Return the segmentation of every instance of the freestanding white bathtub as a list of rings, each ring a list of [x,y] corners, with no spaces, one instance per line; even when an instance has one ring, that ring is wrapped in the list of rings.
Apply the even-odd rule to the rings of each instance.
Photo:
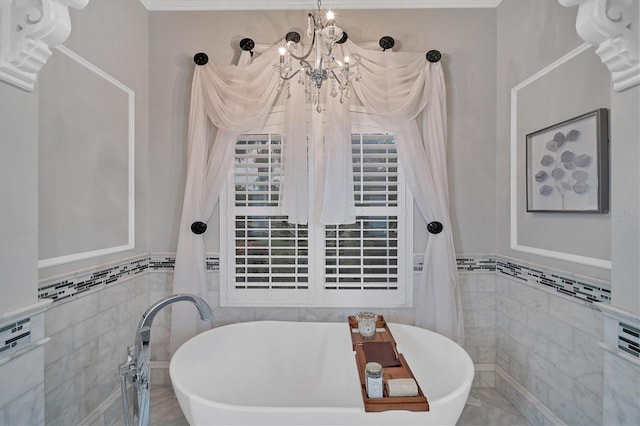
[[[389,411],[374,413],[364,411],[357,368],[347,323],[323,323],[259,321],[222,326],[195,336],[177,350],[170,363],[170,376],[179,403],[189,423],[194,425],[452,425],[456,423],[465,405],[474,375],[474,366],[468,354],[452,340],[431,331],[407,325],[388,324],[399,350],[403,354],[429,402],[430,412]]]

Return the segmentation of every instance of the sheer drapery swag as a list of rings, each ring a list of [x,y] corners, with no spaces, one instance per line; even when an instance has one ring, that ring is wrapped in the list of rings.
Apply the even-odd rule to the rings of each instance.
[[[347,55],[359,58],[360,81],[353,81],[353,97],[341,103],[337,97],[326,96],[323,116],[323,157],[316,205],[320,206],[320,220],[324,225],[355,222],[353,186],[344,183],[352,182],[350,102],[357,104],[395,135],[399,158],[420,212],[427,222],[440,221],[445,227],[440,234],[428,234],[423,268],[417,292],[415,324],[433,330],[462,343],[463,326],[457,282],[457,271],[450,223],[446,161],[446,94],[442,64],[426,62],[423,54],[370,51],[348,41],[339,47],[336,56]],[[277,48],[272,46],[253,58],[243,51],[238,65],[221,66],[210,63],[196,67],[192,87],[188,136],[187,179],[179,235],[174,278],[174,293],[207,294],[204,237],[191,232],[191,224],[196,221],[207,222],[212,214],[233,161],[234,146],[238,135],[257,129],[277,103],[284,106],[283,131],[283,172],[280,207],[291,223],[306,223],[309,217],[307,144],[309,127],[315,108],[307,108],[304,87],[294,78],[287,87],[278,92],[279,76],[273,65],[279,63]],[[190,306],[173,306],[171,334],[171,352],[196,333],[197,317]]]

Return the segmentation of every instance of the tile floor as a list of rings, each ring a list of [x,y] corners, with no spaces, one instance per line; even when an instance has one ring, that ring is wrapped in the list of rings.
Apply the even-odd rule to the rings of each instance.
[[[480,401],[481,407],[466,405],[460,418],[457,424],[459,426],[499,426],[525,426],[529,425],[526,419],[522,417],[511,403],[505,398],[494,388],[472,388],[470,395]]]
[[[473,388],[471,392],[471,396],[480,400],[481,407],[467,405],[464,410],[458,423],[459,426],[491,426],[495,425],[522,426],[529,425],[526,421],[506,399],[493,388]],[[187,426],[188,424],[181,411],[177,401],[170,387],[166,386],[153,386],[151,393],[151,425],[158,426]]]

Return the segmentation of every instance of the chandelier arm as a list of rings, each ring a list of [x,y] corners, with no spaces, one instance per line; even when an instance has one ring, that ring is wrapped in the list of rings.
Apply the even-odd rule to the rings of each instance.
[[[310,70],[314,69],[313,68],[309,62],[305,60],[300,60],[300,65],[301,65],[300,69],[302,69],[306,68]]]
[[[338,83],[340,87],[341,85],[342,87],[342,83],[340,79],[336,73],[332,70],[331,69],[331,73]]]
[[[280,78],[286,81],[290,80],[294,77],[304,69],[304,67],[299,67],[294,73],[290,75],[284,75],[280,74]]]
[[[312,41],[308,51],[304,55],[299,57],[290,51],[289,52],[290,56],[297,60],[302,61],[307,59],[311,53],[315,44],[316,38],[316,20],[314,16],[310,13],[307,15],[313,19],[314,27],[314,29]]]

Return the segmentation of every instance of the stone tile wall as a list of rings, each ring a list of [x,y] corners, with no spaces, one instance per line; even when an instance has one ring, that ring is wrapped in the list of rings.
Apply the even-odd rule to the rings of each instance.
[[[12,392],[0,392],[0,425],[37,425],[45,423],[44,400],[44,378],[42,370],[33,366],[43,366],[44,346],[40,346],[21,356],[0,364],[0,383],[4,386],[11,387]],[[11,399],[4,399],[12,395]]]
[[[609,303],[609,292],[602,283],[518,263],[513,260],[491,255],[458,257],[459,283],[465,322],[466,339],[464,346],[476,365],[475,387],[497,387],[532,424],[602,424],[606,419],[618,424],[637,424],[640,417],[639,398],[640,362],[629,355],[620,359],[615,346],[609,351],[603,350],[603,319],[601,308]],[[116,279],[109,278],[88,288],[83,287],[84,277],[63,279],[63,291],[66,298],[56,301],[46,314],[46,335],[52,338],[45,351],[46,424],[75,424],[89,421],[94,424],[114,424],[122,421],[118,368],[126,356],[126,347],[133,344],[133,336],[142,312],[155,302],[172,294],[173,257],[148,256],[143,258],[123,261],[126,267],[109,267]],[[214,321],[201,324],[201,330],[232,323],[257,320],[323,321],[344,321],[357,310],[337,308],[246,308],[219,306],[219,277],[216,258],[208,259],[210,288],[207,298],[214,311]],[[155,318],[152,333],[152,384],[168,384],[169,341],[171,308],[166,308]],[[376,310],[391,322],[413,324],[414,308]],[[56,287],[50,282],[42,287],[42,297]],[[0,422],[9,417],[6,410],[0,410]],[[103,269],[96,268],[99,277]]]
[[[603,424],[608,425],[640,425],[640,363],[628,357],[621,356],[614,352],[604,351],[604,377]]]
[[[640,425],[640,332],[640,317],[625,312],[612,307],[603,310],[604,318],[604,356],[603,424],[620,425]]]
[[[141,315],[149,304],[148,276],[143,274],[130,277],[115,284],[97,289],[56,303],[46,312],[46,334],[52,339],[45,349],[45,416],[47,425],[60,425],[83,424],[89,419],[95,424],[102,424],[104,420],[101,413],[95,413],[104,404],[109,405],[113,400],[119,404],[120,385],[118,367],[126,358],[126,348],[134,344],[134,334]]]
[[[496,361],[498,373],[497,387],[509,400],[524,413],[532,424],[542,424],[559,420],[567,424],[600,424],[602,419],[603,375],[603,350],[599,344],[603,338],[603,324],[601,312],[592,304],[534,287],[512,278],[498,275],[496,279],[497,357]],[[526,394],[509,384],[514,380],[526,390]],[[551,411],[557,418],[550,418],[545,408]]]
[[[49,304],[45,302],[40,302],[22,309],[0,316],[0,383],[4,391],[0,391],[0,425],[37,425],[45,423],[44,374],[43,368],[46,344],[48,340],[45,336],[44,323],[44,311]]]
[[[459,272],[459,285],[464,317],[465,337],[464,347],[476,366],[476,373],[473,384],[474,387],[495,387],[496,341],[496,311],[495,292],[496,278],[494,273],[488,272]]]

